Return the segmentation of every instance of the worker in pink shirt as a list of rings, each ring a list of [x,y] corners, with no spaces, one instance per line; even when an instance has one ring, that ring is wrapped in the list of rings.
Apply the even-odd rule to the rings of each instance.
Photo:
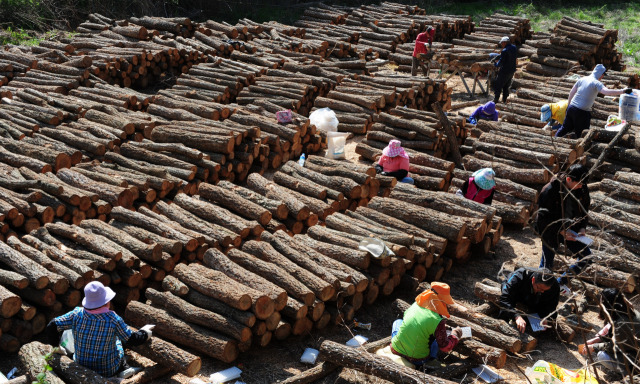
[[[412,76],[416,76],[419,63],[418,54],[425,54],[431,49],[432,45],[435,35],[435,30],[432,26],[428,26],[426,32],[418,33],[415,43],[415,47],[412,56],[412,68],[411,72]]]
[[[414,180],[410,177],[408,177],[409,167],[409,155],[406,153],[399,140],[391,140],[388,145],[388,146],[383,149],[383,153],[375,167],[377,173],[386,176],[393,176],[398,180],[405,183],[414,184]]]

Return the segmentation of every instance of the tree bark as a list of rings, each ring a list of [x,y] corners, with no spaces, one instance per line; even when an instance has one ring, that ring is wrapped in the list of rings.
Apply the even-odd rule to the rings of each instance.
[[[272,216],[268,210],[226,189],[209,184],[204,183],[199,185],[199,194],[203,197],[209,200],[217,203],[247,218],[256,220],[259,223],[264,226],[271,220]]]
[[[180,344],[185,345],[203,354],[217,359],[227,363],[234,361],[237,357],[238,351],[236,343],[216,333],[199,326],[186,323],[162,310],[134,301],[128,304],[125,313],[125,318],[135,326],[141,326],[145,324],[155,324],[154,332],[168,339]]]
[[[257,318],[263,320],[267,318],[276,310],[282,309],[286,304],[287,296],[286,291],[258,275],[246,270],[233,262],[221,252],[214,248],[207,250],[204,256],[204,264],[213,269],[220,271],[232,279],[250,288],[246,291],[252,298],[253,304],[252,309]]]
[[[291,275],[296,277],[299,281],[307,287],[321,300],[325,301],[333,296],[335,289],[333,285],[325,281],[311,272],[277,251],[269,242],[263,241],[247,241],[242,245],[242,250],[266,262],[279,266]]]
[[[395,363],[387,359],[373,356],[362,348],[352,348],[327,340],[322,343],[320,349],[322,358],[326,361],[346,367],[358,370],[366,374],[370,374],[395,383],[413,383],[417,384],[434,383],[439,383],[444,384],[453,382],[428,375],[421,372]]]
[[[233,248],[228,251],[227,257],[237,264],[254,273],[259,275],[284,289],[290,295],[301,301],[306,305],[310,305],[315,301],[315,296],[313,292],[293,276],[286,271],[281,267],[273,263],[266,262],[254,256]]]
[[[416,208],[415,206],[393,199],[374,197],[369,203],[368,207],[377,211],[401,220],[407,223],[416,225],[425,230],[446,238],[452,241],[457,242],[461,240],[466,230],[466,224],[460,219],[445,215],[437,211],[427,208]]]
[[[193,289],[203,294],[219,300],[237,309],[244,310],[251,308],[252,302],[250,295],[245,294],[247,287],[234,281],[222,273],[205,267],[200,265],[192,264],[188,266],[183,264],[177,264],[174,270],[174,275]]]
[[[275,199],[283,201],[289,210],[290,215],[295,219],[299,221],[305,220],[309,217],[310,209],[300,202],[298,201],[296,197],[287,192],[287,189],[281,187],[276,184],[271,182],[259,174],[253,173],[247,177],[247,181],[248,187],[270,199]]]
[[[161,259],[162,253],[162,247],[158,244],[147,244],[137,239],[126,232],[109,225],[103,221],[97,220],[85,220],[79,225],[83,228],[105,237],[129,250],[138,257],[143,260],[151,262],[157,262]]]
[[[45,376],[44,381],[49,384],[66,384],[63,380],[52,371],[48,371],[44,367],[46,363],[44,359],[44,355],[54,349],[50,346],[47,346],[38,342],[31,342],[31,343],[23,345],[18,353],[21,361],[27,372],[28,379],[36,382],[38,374],[44,372]]]
[[[153,305],[163,309],[172,314],[181,318],[185,321],[206,327],[229,336],[241,342],[245,342],[251,338],[251,332],[250,328],[216,313],[196,306],[168,292],[160,292],[148,287],[145,296],[150,300]]]

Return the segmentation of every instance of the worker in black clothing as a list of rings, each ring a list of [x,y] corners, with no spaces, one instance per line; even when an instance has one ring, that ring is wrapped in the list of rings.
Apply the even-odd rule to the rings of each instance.
[[[498,301],[500,308],[499,318],[506,321],[514,320],[519,331],[524,332],[527,324],[525,319],[516,308],[517,303],[522,303],[527,309],[528,313],[537,313],[541,320],[547,317],[555,318],[556,314],[554,313],[559,301],[559,284],[550,271],[544,269],[532,270],[524,268],[520,268],[511,274],[509,278],[502,284],[501,295]],[[546,325],[544,319],[541,325]]]
[[[515,74],[517,65],[517,48],[510,42],[510,38],[508,36],[504,36],[500,41],[500,46],[503,48],[495,65],[498,69],[498,73],[493,83],[495,95],[494,99],[494,103],[498,103],[502,92],[502,102],[506,103],[514,74]]]

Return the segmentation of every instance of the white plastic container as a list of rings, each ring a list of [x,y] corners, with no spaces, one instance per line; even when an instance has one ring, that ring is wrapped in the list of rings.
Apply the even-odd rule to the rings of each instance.
[[[364,344],[368,341],[368,338],[360,335],[357,335],[353,337],[353,338],[346,342],[346,345],[352,347],[356,347],[360,346]]]
[[[632,93],[630,94],[624,94],[620,95],[619,104],[619,115],[621,119],[630,122],[637,121],[638,117],[638,113],[640,108],[640,99],[636,93]]]
[[[311,348],[306,348],[300,360],[303,363],[311,364],[315,364],[315,362],[319,354],[319,351],[315,349]]]

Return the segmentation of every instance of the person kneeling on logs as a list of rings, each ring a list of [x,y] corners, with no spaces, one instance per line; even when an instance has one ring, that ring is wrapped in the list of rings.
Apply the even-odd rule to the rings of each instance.
[[[518,330],[523,334],[526,328],[527,321],[516,308],[516,305],[520,303],[525,306],[529,314],[537,315],[541,320],[541,326],[546,327],[546,317],[555,318],[556,314],[555,311],[559,301],[560,292],[558,283],[551,272],[545,269],[531,270],[524,268],[520,268],[513,272],[507,280],[502,284],[500,297],[498,303],[500,310],[498,318],[507,321],[514,320]]]
[[[391,350],[393,354],[401,356],[418,367],[437,359],[438,350],[449,353],[457,344],[462,335],[462,330],[458,327],[453,329],[449,335],[446,326],[446,318],[450,317],[446,304],[455,304],[450,295],[450,288],[447,284],[439,282],[433,282],[430,289],[426,290],[416,297],[416,301],[405,312],[402,319],[398,319],[393,323],[392,332]]]
[[[473,124],[477,124],[477,120],[483,120],[498,121],[499,114],[495,107],[495,102],[490,101],[480,106],[467,118],[467,122]]]
[[[456,195],[487,205],[491,205],[495,190],[496,185],[495,180],[495,172],[490,168],[484,168],[474,172],[470,178],[464,182],[461,188],[456,193]]]
[[[406,153],[399,140],[391,140],[388,145],[388,146],[383,149],[382,155],[375,166],[376,173],[386,176],[392,176],[401,182],[410,184],[414,184],[413,178],[408,177],[409,167],[409,155]]]
[[[146,325],[136,332],[132,332],[120,316],[110,310],[110,302],[116,295],[113,290],[99,282],[95,281],[86,285],[84,290],[85,296],[82,303],[83,307],[78,307],[73,310],[50,321],[46,329],[46,333],[51,345],[57,345],[60,340],[63,331],[71,329],[73,334],[74,356],[74,361],[96,372],[105,377],[111,377],[117,374],[119,378],[127,378],[132,376],[141,369],[128,367],[124,354],[123,344],[130,346],[138,346],[150,339],[154,325]],[[55,347],[54,352],[62,354],[68,353],[63,347]]]

